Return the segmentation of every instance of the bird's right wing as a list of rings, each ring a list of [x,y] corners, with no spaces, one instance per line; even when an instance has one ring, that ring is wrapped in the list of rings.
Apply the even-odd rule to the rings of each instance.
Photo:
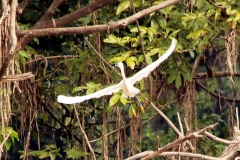
[[[122,90],[122,80],[121,82],[115,85],[111,86],[108,87],[93,93],[88,95],[82,96],[68,97],[63,95],[59,95],[57,100],[59,103],[70,104],[80,103],[84,101],[89,99],[103,97],[101,96],[107,95],[111,95],[113,93],[118,92],[121,88]]]
[[[172,54],[177,44],[177,40],[173,38],[172,41],[172,42],[168,50],[157,60],[144,68],[138,72],[133,76],[129,78],[128,79],[133,86],[137,81],[139,81],[145,77],[147,77],[150,73],[151,72],[165,60]]]

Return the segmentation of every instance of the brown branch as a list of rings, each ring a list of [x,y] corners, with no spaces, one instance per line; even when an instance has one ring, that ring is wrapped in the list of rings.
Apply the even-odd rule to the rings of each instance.
[[[198,81],[196,79],[196,83],[204,90],[211,95],[218,99],[223,100],[229,102],[231,102],[240,103],[240,100],[232,99],[226,97],[216,94],[215,93],[211,91],[206,87]]]
[[[240,77],[240,73],[236,73],[235,72],[232,76],[231,73],[226,71],[217,71],[219,72],[214,72],[214,74],[213,75],[209,75],[209,73],[208,72],[200,73],[195,74],[194,78],[197,79],[203,79],[211,77],[229,77],[231,75],[231,76],[236,77]]]
[[[0,72],[0,81],[1,81],[10,62],[18,53],[18,52],[22,46],[24,46],[29,43],[32,39],[32,37],[26,36],[24,36],[17,44],[16,30],[15,32],[16,27],[16,23],[15,25],[16,20],[16,16],[17,0],[13,0],[12,2],[11,9],[11,19],[10,26],[11,43],[11,48],[9,52],[9,54],[4,61],[1,67]],[[44,15],[36,24],[37,25],[32,27],[38,27],[38,24],[44,23],[44,19],[45,20],[52,15],[57,8],[62,2],[64,0],[55,0]]]
[[[125,19],[114,22],[112,22],[108,24],[99,25],[91,26],[78,27],[64,28],[50,28],[46,29],[30,30],[25,30],[19,31],[18,30],[17,35],[21,37],[22,36],[27,35],[35,37],[47,36],[60,35],[80,34],[91,33],[104,31],[113,30],[125,27],[138,19],[150,14],[151,13],[167,7],[180,2],[184,0],[167,0],[169,1],[165,1],[157,5],[150,7],[139,12]],[[58,26],[57,23],[56,21],[56,26]]]
[[[3,76],[3,80],[2,78],[1,82],[6,82],[21,81],[26,80],[32,78],[36,76],[34,75],[30,72],[27,73],[14,75]]]
[[[102,4],[100,7],[104,6],[105,5],[111,4],[111,2],[116,2],[112,0],[103,1],[100,3],[101,1],[101,0],[98,1],[95,2],[97,3],[93,3],[89,5],[85,8],[85,7],[77,11],[72,13],[67,16],[62,17],[55,21],[57,26],[61,27],[61,25],[64,25],[66,21],[67,22],[69,23],[75,20],[90,13],[99,8],[99,6],[98,7],[94,6],[98,3]],[[51,5],[46,13],[41,18],[32,28],[33,29],[43,28],[48,26],[49,27],[53,25],[52,21],[52,17],[51,17],[56,10],[59,5],[64,1],[62,0],[55,0]],[[21,40],[17,45],[13,53],[5,59],[0,70],[0,80],[1,80],[9,64],[10,60],[12,60],[14,56],[18,54],[18,51],[30,42],[33,38],[33,37],[28,36],[24,36]],[[5,6],[5,3],[3,3],[2,6]],[[76,18],[76,19],[72,19],[71,17]],[[69,22],[69,20],[73,20],[71,21]],[[44,24],[48,24],[47,26]],[[78,15],[77,17],[75,16]],[[16,20],[15,18],[14,21]],[[47,21],[48,23],[45,22]]]
[[[23,14],[22,13],[23,11],[29,3],[31,1],[29,0],[24,0],[17,8],[17,15]]]
[[[153,153],[144,158],[144,160],[149,159],[151,159],[157,156],[165,151],[166,151],[171,148],[180,144],[187,140],[194,138],[199,138],[199,135],[201,138],[202,133],[203,135],[205,131],[212,129],[218,124],[216,123],[211,125],[210,125],[200,130],[193,133],[191,133],[188,135],[184,137],[178,139],[174,141],[159,149]]]
[[[198,55],[194,63],[193,68],[191,74],[192,77],[194,77],[196,73],[199,66],[200,61],[203,59],[203,55],[201,54],[199,55]]]
[[[228,7],[219,6],[215,4],[212,0],[209,0],[210,3],[214,6],[218,8],[225,9]]]
[[[223,139],[220,138],[206,131],[203,133],[210,138],[218,142],[220,142],[226,144],[230,144],[228,145],[233,144],[240,144],[240,141],[235,141],[237,140],[231,141]]]
[[[208,160],[223,160],[223,158],[218,158],[205,155],[201,154],[192,153],[186,152],[164,152],[159,155],[160,156],[176,156],[196,158]],[[153,153],[153,151],[144,151],[146,152],[142,152],[126,159],[124,160],[134,160],[139,159]]]
[[[4,75],[9,63],[10,63],[10,61],[13,57],[15,52],[16,52],[17,47],[17,43],[16,30],[15,31],[16,25],[16,10],[18,2],[17,0],[13,0],[11,5],[10,22],[10,32],[11,42],[11,46],[8,56],[7,55],[6,59],[2,65],[1,69],[0,70],[0,81],[2,80],[3,76]]]
[[[56,27],[58,27],[65,26],[65,25],[70,23],[74,21],[91,13],[103,7],[111,4],[116,3],[119,1],[117,0],[97,0],[99,1],[95,1],[88,5],[82,8],[71,13],[60,18],[56,19]]]
[[[54,0],[50,6],[44,14],[40,19],[31,29],[44,28],[45,28],[44,25],[47,22],[45,21],[50,21],[49,24],[49,28],[50,26],[53,27],[52,18],[53,15],[56,11],[59,5],[61,5],[63,2],[63,0]]]

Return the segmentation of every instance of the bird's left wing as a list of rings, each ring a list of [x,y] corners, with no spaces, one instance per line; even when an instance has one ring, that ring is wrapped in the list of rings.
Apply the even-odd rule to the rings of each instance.
[[[169,48],[159,59],[147,66],[143,69],[138,72],[133,76],[129,78],[128,79],[133,86],[137,81],[139,81],[145,77],[147,77],[150,73],[151,72],[165,60],[172,54],[177,44],[177,40],[173,38],[171,44]]]
[[[122,90],[122,80],[121,82],[115,85],[111,86],[108,87],[93,93],[88,95],[82,96],[69,97],[61,95],[59,95],[57,100],[59,103],[70,104],[80,103],[84,101],[89,99],[103,97],[101,96],[107,95],[111,95],[113,93],[118,92],[121,88]]]

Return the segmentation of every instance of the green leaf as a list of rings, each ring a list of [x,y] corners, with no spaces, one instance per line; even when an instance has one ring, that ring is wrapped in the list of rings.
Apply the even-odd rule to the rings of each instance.
[[[126,60],[126,57],[120,56],[122,57],[115,57],[110,59],[109,62],[109,63],[116,62],[121,62]]]
[[[141,5],[143,1],[141,0],[134,0],[133,3],[134,3],[134,7],[137,7],[135,8],[140,7],[140,5]]]
[[[236,28],[237,22],[238,21],[233,21],[232,23],[232,27],[233,29]]]
[[[215,10],[211,9],[209,11],[208,9],[207,16],[208,17],[212,16],[215,12]]]
[[[139,83],[140,85],[140,90],[142,91],[144,89],[145,85],[144,79],[142,79],[142,81],[141,79]]]
[[[146,60],[148,64],[151,64],[152,62],[152,58],[150,56],[146,56]]]
[[[187,69],[185,65],[181,64],[179,66],[180,70],[185,72],[188,73],[191,71]]]
[[[50,153],[46,151],[41,151],[41,154],[39,156],[40,159],[43,159],[50,156]]]
[[[148,53],[147,51],[146,56],[152,56],[160,52],[160,48],[155,48],[151,49]],[[165,50],[162,52],[165,53]]]
[[[170,74],[176,70],[175,68],[169,68],[163,71],[167,74]]]
[[[105,44],[106,43],[117,44],[123,46],[126,44],[124,43],[130,43],[128,42],[132,39],[127,38],[121,39],[123,38],[116,37],[115,35],[111,34],[107,37],[109,38],[104,39]]]
[[[66,152],[68,159],[73,158],[73,159],[77,159],[81,157],[81,156],[88,155],[88,153],[82,151],[79,149],[73,148],[71,149],[67,149],[63,151]]]
[[[233,21],[238,21],[240,18],[240,12],[238,12],[237,11],[236,16]]]
[[[185,79],[191,82],[192,82],[192,78],[190,72],[181,72],[181,74],[183,77]]]
[[[114,94],[110,99],[109,103],[109,107],[110,107],[117,103],[121,96],[120,94]]]
[[[229,17],[226,21],[227,23],[233,21],[234,17]]]
[[[168,83],[169,84],[173,82],[175,80],[178,73],[178,70],[174,69],[170,74],[168,78],[167,84]]]
[[[130,105],[132,106],[129,108],[129,115],[131,119],[133,117],[136,116],[136,111],[134,105]]]
[[[20,54],[19,55],[19,59],[23,66],[25,66],[26,62],[26,61],[25,57]]]
[[[215,22],[218,20],[221,14],[222,9],[218,9],[215,14]]]
[[[129,58],[127,58],[126,61],[127,66],[131,68],[132,69],[134,69],[135,65],[135,63],[131,57]]]
[[[159,22],[160,20],[160,26],[163,28],[161,29],[166,29],[167,25],[167,20],[166,22],[165,18],[160,18]]]
[[[65,117],[65,121],[64,122],[65,126],[69,125],[72,119],[71,117]]]
[[[176,88],[180,88],[181,84],[182,84],[182,80],[180,72],[179,71],[176,77],[175,82]]]
[[[128,101],[127,98],[125,98],[121,97],[120,100],[123,105],[126,105],[127,101]]]
[[[195,53],[193,51],[189,51],[190,56],[193,58],[194,58]]]
[[[11,145],[12,144],[10,140],[8,139],[5,144],[5,146],[7,151],[10,149]]]
[[[206,33],[206,31],[202,29],[201,29],[199,30],[198,30],[194,32],[192,32],[189,34],[188,35],[186,38],[188,39],[192,39],[190,38],[194,39],[199,38],[197,37],[201,36]]]
[[[86,86],[78,86],[80,87],[76,87],[72,89],[72,93],[74,93],[84,89],[88,89],[87,88]]]
[[[130,7],[130,1],[125,1],[121,3],[118,5],[118,7],[116,13],[116,15],[118,15],[123,11]]]
[[[39,55],[38,54],[38,52],[36,50],[29,46],[25,46],[25,48],[29,54]]]
[[[23,50],[20,50],[19,53],[19,55],[24,56],[22,57],[28,58],[29,57],[27,52]]]

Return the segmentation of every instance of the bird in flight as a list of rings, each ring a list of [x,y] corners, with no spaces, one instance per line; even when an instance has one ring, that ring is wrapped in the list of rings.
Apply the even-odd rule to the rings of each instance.
[[[144,68],[131,77],[127,78],[126,78],[124,70],[123,62],[119,62],[117,65],[121,71],[122,79],[119,83],[100,90],[88,95],[83,96],[79,96],[69,97],[63,95],[59,95],[57,100],[59,103],[70,104],[80,103],[86,100],[88,100],[94,98],[98,98],[106,95],[110,95],[119,91],[120,90],[122,90],[122,97],[134,97],[141,91],[133,85],[138,81],[139,81],[145,77],[146,77],[158,66],[172,54],[177,44],[177,40],[173,38],[170,46],[168,50],[157,60]]]

